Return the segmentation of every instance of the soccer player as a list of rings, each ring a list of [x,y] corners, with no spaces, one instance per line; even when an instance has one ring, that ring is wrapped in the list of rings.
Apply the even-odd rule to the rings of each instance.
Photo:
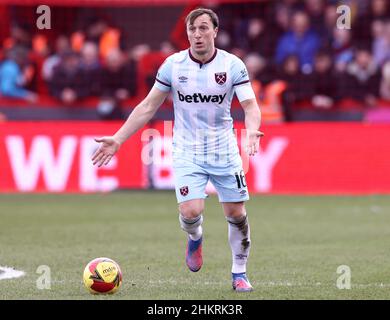
[[[247,133],[246,152],[252,157],[258,150],[260,137],[264,134],[259,131],[261,116],[249,79],[245,65],[239,58],[225,51],[215,48],[214,42],[218,29],[218,17],[211,9],[199,8],[189,13],[185,21],[190,48],[169,56],[161,66],[157,74],[155,83],[148,95],[133,111],[119,130],[112,136],[107,136],[94,139],[101,144],[92,157],[93,164],[99,166],[106,165],[124,142],[151,119],[171,91],[174,107],[173,152],[173,165],[176,195],[179,205],[179,219],[181,227],[188,235],[186,254],[186,264],[191,271],[197,272],[203,264],[202,253],[202,227],[206,184],[210,180],[216,189],[228,223],[228,237],[232,252],[232,288],[239,292],[251,291],[252,287],[246,275],[246,266],[251,243],[249,223],[244,203],[249,197],[230,112],[232,97],[236,94],[245,113],[245,125]]]

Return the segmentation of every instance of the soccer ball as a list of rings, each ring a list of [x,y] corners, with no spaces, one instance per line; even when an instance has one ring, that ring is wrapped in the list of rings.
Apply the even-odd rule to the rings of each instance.
[[[86,287],[90,292],[95,294],[104,293],[113,293],[117,291],[120,286],[122,282],[122,273],[119,266],[116,262],[111,259],[103,257],[101,257],[93,260],[88,263],[84,270],[83,276],[83,280]]]

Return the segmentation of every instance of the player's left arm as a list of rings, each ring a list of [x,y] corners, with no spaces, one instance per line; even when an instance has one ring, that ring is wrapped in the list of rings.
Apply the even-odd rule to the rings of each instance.
[[[245,149],[247,153],[251,156],[255,155],[259,149],[260,138],[265,134],[259,130],[261,122],[261,114],[260,109],[255,98],[250,98],[252,99],[247,99],[240,102],[245,114],[245,125],[247,136],[246,144]]]
[[[261,114],[260,109],[257,103],[256,97],[250,82],[248,72],[245,65],[242,60],[235,58],[232,64],[231,70],[232,74],[232,80],[234,91],[245,113],[245,124],[247,135],[245,150],[251,157],[258,152],[260,139],[264,134],[259,131],[261,120]]]

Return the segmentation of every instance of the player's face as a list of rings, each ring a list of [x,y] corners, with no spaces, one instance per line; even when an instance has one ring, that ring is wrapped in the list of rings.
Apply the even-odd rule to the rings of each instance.
[[[213,24],[209,15],[203,14],[195,19],[193,24],[187,24],[187,33],[191,48],[192,52],[198,55],[203,56],[214,51],[214,40],[217,34],[217,28],[214,28]]]

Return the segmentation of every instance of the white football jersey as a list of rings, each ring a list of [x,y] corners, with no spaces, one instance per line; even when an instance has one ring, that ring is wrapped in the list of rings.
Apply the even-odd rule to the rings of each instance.
[[[239,156],[236,138],[233,128],[233,121],[230,111],[232,99],[235,92],[240,101],[255,98],[244,63],[238,57],[218,48],[210,60],[203,63],[192,56],[190,50],[187,49],[169,56],[161,66],[157,74],[154,86],[165,92],[171,91],[173,97],[174,113],[173,144],[173,160],[186,159],[201,163],[217,163],[222,164],[233,161]]]

